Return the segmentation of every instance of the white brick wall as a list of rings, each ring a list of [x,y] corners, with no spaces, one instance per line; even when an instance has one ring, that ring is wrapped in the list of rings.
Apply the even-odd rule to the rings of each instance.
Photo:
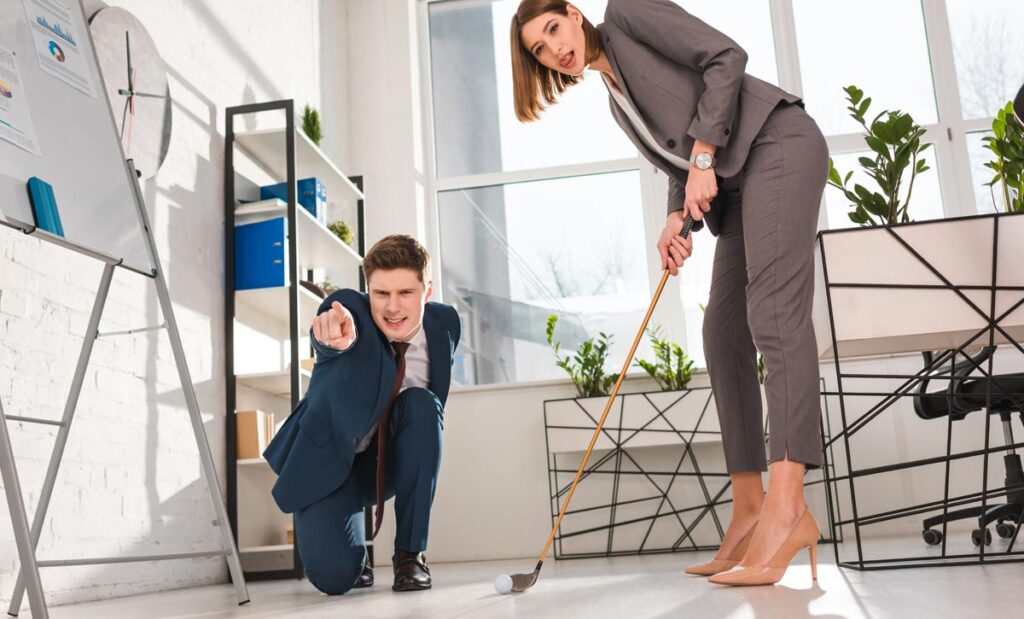
[[[174,106],[170,154],[157,176],[143,187],[210,442],[224,484],[223,207],[222,200],[224,107],[252,102],[294,97],[297,103],[321,106],[321,66],[332,59],[320,49],[322,14],[329,9],[333,37],[344,17],[344,6],[335,0],[120,0],[109,3],[129,9],[147,26],[167,64]],[[54,558],[180,552],[217,548],[219,544],[182,394],[165,332],[98,340],[40,544],[39,557]],[[0,395],[6,414],[60,418],[102,268],[98,263],[3,228],[0,232]],[[126,565],[43,569],[43,583],[51,605],[224,581],[228,575],[222,559]],[[158,304],[151,281],[120,270],[115,276],[101,330],[116,330],[160,323]],[[12,438],[31,519],[57,429],[11,422]],[[0,502],[0,602],[6,611],[18,563],[5,502]],[[324,115],[329,150],[344,160],[347,124],[340,120],[333,127],[329,109]],[[332,97],[343,96],[344,88],[331,84]],[[331,38],[330,50],[344,49],[337,38]]]

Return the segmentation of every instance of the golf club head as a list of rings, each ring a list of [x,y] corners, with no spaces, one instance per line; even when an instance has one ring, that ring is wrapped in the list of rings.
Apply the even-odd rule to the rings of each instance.
[[[511,575],[512,583],[512,592],[523,592],[530,588],[537,582],[543,562],[538,562],[538,563],[535,569],[532,573],[524,574],[515,574]]]

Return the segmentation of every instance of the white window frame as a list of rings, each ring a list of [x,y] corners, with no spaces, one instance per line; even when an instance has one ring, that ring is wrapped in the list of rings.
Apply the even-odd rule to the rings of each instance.
[[[454,0],[418,0],[417,11],[421,97],[425,178],[428,248],[436,258],[434,272],[435,291],[444,291],[441,263],[444,248],[440,246],[440,220],[438,194],[444,191],[506,185],[515,183],[550,180],[622,172],[639,172],[642,205],[644,213],[645,237],[649,243],[646,253],[649,290],[653,293],[661,277],[660,264],[656,256],[654,244],[665,222],[666,209],[667,179],[639,154],[634,157],[588,163],[563,165],[512,171],[505,171],[437,178],[436,143],[434,128],[429,23],[429,4]],[[666,291],[662,296],[650,324],[661,324],[667,336],[686,348],[686,329],[682,321],[683,309],[679,295]]]
[[[647,255],[649,287],[653,292],[662,275],[653,245],[664,223],[667,178],[641,156],[598,162],[437,178],[436,149],[430,53],[429,5],[452,0],[417,0],[417,30],[422,122],[427,246],[436,258],[434,272],[435,290],[443,291],[438,193],[444,191],[619,172],[638,171],[640,178],[646,237],[649,243]],[[964,120],[962,110],[948,16],[944,0],[920,0],[935,94],[938,122],[924,126],[927,140],[934,143],[933,156],[937,163],[944,216],[950,217],[977,214],[967,140],[967,134],[991,129],[992,118]],[[799,96],[803,96],[793,0],[769,0],[771,26],[780,88]],[[668,337],[689,350],[681,298],[674,286],[664,293],[651,323],[661,324]],[[862,132],[825,136],[831,156],[865,151]],[[819,219],[819,229],[828,228],[824,197]]]

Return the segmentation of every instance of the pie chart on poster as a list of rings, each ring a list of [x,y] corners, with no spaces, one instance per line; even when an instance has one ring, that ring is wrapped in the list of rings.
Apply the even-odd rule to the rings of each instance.
[[[56,42],[51,40],[48,47],[51,54],[57,61],[61,62],[65,62],[65,55],[62,49]]]

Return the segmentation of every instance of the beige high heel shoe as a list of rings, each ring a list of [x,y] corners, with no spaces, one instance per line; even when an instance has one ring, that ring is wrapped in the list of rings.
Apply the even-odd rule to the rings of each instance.
[[[715,574],[729,570],[736,566],[745,554],[756,527],[756,522],[741,540],[737,546],[730,554],[729,559],[715,559],[709,562],[704,563],[691,566],[685,569],[686,574],[702,576],[711,576]]]
[[[817,580],[816,567],[816,553],[820,530],[814,518],[806,508],[788,536],[766,565],[754,566],[739,566],[729,571],[716,574],[709,579],[711,583],[736,586],[749,586],[774,584],[781,579],[793,558],[800,549],[807,548],[809,552],[812,580]]]

